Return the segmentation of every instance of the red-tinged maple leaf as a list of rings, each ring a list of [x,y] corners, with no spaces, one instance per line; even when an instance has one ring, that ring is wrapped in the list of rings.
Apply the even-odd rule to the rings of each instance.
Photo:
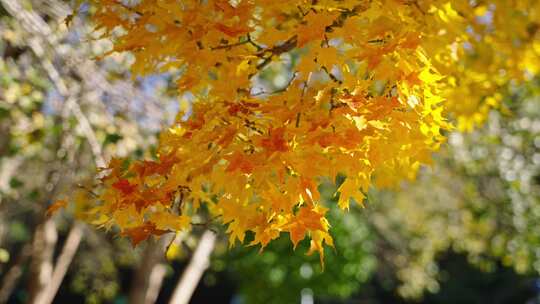
[[[125,229],[121,234],[124,236],[128,236],[131,240],[132,246],[137,246],[141,242],[149,238],[149,236],[154,235],[159,236],[163,234],[169,232],[165,230],[156,229],[155,223],[147,222],[142,225],[134,228]]]
[[[382,54],[378,54],[376,55],[370,56],[368,60],[368,68],[371,70],[375,69],[379,64],[382,60]]]
[[[415,33],[410,33],[405,36],[404,41],[403,41],[399,44],[404,48],[416,49],[421,42],[421,39],[419,34]]]
[[[138,161],[134,163],[133,164],[130,169],[134,172],[141,178],[154,175],[154,174],[158,174],[162,175],[166,173],[168,168],[167,167],[162,164],[164,163],[153,161]]]
[[[129,204],[134,204],[137,211],[137,212],[141,212],[143,208],[144,208],[151,204],[151,202],[145,200],[139,199],[133,201],[129,201]]]
[[[167,173],[170,169],[178,160],[172,153],[168,154],[160,155],[159,161],[138,161],[133,164],[131,168],[132,171],[136,172],[139,177],[143,177],[150,176],[156,174],[163,175]]]
[[[201,113],[194,113],[193,117],[186,123],[188,129],[193,130],[197,130],[201,129],[204,125],[205,123],[205,119],[203,114]]]
[[[240,104],[236,103],[231,103],[228,108],[227,110],[230,116],[235,116],[240,112],[244,109],[243,108]]]
[[[286,128],[283,127],[275,129],[270,129],[269,132],[269,138],[266,138],[261,141],[261,145],[265,148],[270,152],[284,152],[288,151],[288,146],[287,142],[284,138],[285,129]]]
[[[230,102],[226,103],[228,106],[227,111],[231,116],[235,116],[239,113],[247,114],[252,113],[254,108],[258,108],[259,107],[259,103],[247,102],[243,102],[235,102],[234,103]]]
[[[412,72],[410,73],[403,78],[412,86],[417,85],[421,85],[422,83],[422,82],[418,77],[419,73],[417,72]]]
[[[336,142],[337,137],[334,133],[324,132],[326,133],[321,133],[321,134],[313,138],[313,141],[317,143],[322,147],[325,148],[335,144],[337,141]]]
[[[124,195],[128,195],[134,192],[137,187],[137,185],[135,184],[130,184],[128,180],[126,179],[120,179],[120,180],[112,184],[112,186],[116,189],[121,191]]]
[[[243,34],[249,33],[250,29],[246,27],[234,27],[225,25],[221,23],[218,23],[214,25],[216,29],[231,37],[237,37]]]
[[[255,167],[255,164],[249,160],[246,156],[240,153],[234,153],[233,155],[225,159],[229,160],[229,164],[226,170],[228,172],[232,172],[236,170],[240,170],[241,172],[246,173],[248,174],[252,172]]]
[[[237,133],[237,129],[233,127],[230,127],[217,142],[220,146],[225,147],[229,145],[233,140]]]

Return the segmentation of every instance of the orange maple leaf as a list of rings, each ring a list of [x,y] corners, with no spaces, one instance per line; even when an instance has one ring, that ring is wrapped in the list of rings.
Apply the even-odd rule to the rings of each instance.
[[[227,158],[229,160],[229,164],[226,170],[228,172],[232,172],[236,170],[239,170],[244,173],[251,173],[255,167],[255,164],[249,160],[246,156],[242,154],[237,152],[238,153],[235,153],[231,156]]]
[[[270,129],[269,132],[270,137],[266,138],[261,141],[261,145],[266,148],[269,152],[284,152],[288,151],[288,147],[287,142],[284,138],[285,128],[283,127],[279,127],[281,128],[274,129]]]
[[[47,216],[50,216],[57,212],[59,209],[63,208],[68,205],[67,201],[63,200],[56,200],[55,202],[48,207],[46,212]]]
[[[301,47],[311,41],[316,40],[323,39],[327,27],[332,24],[335,20],[335,15],[330,13],[320,14],[310,12],[305,18],[305,24],[301,24],[298,28],[298,46]]]
[[[232,37],[236,37],[240,35],[245,34],[250,32],[250,29],[246,27],[236,27],[228,26],[224,24],[220,23],[216,23],[218,24],[215,24],[215,28],[221,32],[222,32],[228,36]]]
[[[120,179],[120,180],[112,184],[112,186],[116,189],[120,190],[124,195],[128,195],[134,192],[137,187],[137,185],[135,184],[130,184],[128,180],[126,179]]]
[[[132,246],[136,246],[142,241],[146,240],[149,236],[154,235],[158,236],[168,232],[168,231],[164,230],[156,229],[155,223],[147,222],[142,225],[134,228],[126,229],[121,233],[124,236],[128,236],[131,240]]]
[[[318,212],[317,208],[306,207],[302,207],[291,223],[288,227],[288,229],[292,243],[296,247],[299,241],[304,240],[306,232],[311,231],[315,231],[319,230],[324,231],[325,229],[321,221],[324,216],[326,210],[322,210],[323,214]]]

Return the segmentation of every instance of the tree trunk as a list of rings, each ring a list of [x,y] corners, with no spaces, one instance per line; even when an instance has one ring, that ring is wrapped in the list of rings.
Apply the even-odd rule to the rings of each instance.
[[[210,256],[214,248],[216,240],[216,234],[210,230],[206,230],[201,237],[196,249],[191,259],[185,269],[177,285],[169,302],[169,304],[188,304],[205,270],[208,268],[210,260]]]
[[[45,288],[51,279],[53,271],[53,258],[55,246],[57,242],[57,230],[54,220],[50,218],[46,218],[43,222],[39,224],[35,231],[32,243],[30,270],[28,292],[29,290],[29,299],[28,303],[37,303],[45,294]]]
[[[167,246],[175,235],[166,235],[157,240],[149,240],[143,254],[141,262],[135,273],[133,278],[129,296],[129,304],[154,304],[159,294],[166,270],[165,261],[165,251]]]
[[[77,251],[83,236],[83,224],[75,222],[69,232],[60,254],[55,264],[50,281],[44,289],[42,295],[38,300],[37,298],[35,304],[48,304],[52,303],[57,292]]]

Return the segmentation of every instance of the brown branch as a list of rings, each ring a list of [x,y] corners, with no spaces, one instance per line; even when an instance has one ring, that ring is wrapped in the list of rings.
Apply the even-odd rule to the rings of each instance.
[[[264,60],[256,66],[258,70],[262,70],[265,66],[271,62],[272,57],[277,56],[290,51],[294,49],[297,45],[297,37],[295,34],[294,36],[285,41],[284,43],[274,46],[271,48],[264,49],[255,54],[257,56]]]
[[[211,50],[228,49],[230,49],[234,47],[244,45],[250,43],[249,39],[244,41],[241,41],[236,43],[230,44],[224,44],[219,46],[211,47]]]

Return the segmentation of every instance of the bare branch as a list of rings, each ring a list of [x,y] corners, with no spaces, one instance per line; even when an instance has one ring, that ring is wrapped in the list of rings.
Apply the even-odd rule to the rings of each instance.
[[[188,304],[203,274],[209,266],[209,259],[215,245],[216,239],[216,234],[210,230],[206,230],[202,235],[195,251],[191,259],[183,272],[181,277],[177,285],[169,302],[169,304]]]

